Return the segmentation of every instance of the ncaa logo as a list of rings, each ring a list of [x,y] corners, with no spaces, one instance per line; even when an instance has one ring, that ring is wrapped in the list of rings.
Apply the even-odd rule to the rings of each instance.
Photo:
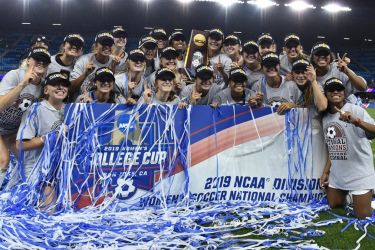
[[[136,121],[134,116],[131,120],[131,115],[129,114],[123,114],[118,118],[117,122],[117,126],[121,132],[125,134],[128,133],[134,132],[136,128]]]

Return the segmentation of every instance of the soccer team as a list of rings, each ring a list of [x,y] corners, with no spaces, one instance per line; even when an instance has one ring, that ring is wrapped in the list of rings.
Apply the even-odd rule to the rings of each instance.
[[[123,27],[116,27],[109,31],[99,32],[96,36],[90,53],[83,54],[85,42],[83,37],[77,33],[68,34],[62,42],[59,53],[50,57],[48,50],[48,39],[40,34],[33,39],[30,50],[18,68],[7,73],[0,84],[0,185],[2,184],[9,162],[11,153],[17,155],[20,148],[24,151],[25,176],[29,177],[34,164],[44,144],[46,134],[53,130],[59,129],[63,122],[63,112],[65,102],[147,104],[175,104],[182,109],[189,105],[210,105],[213,109],[220,105],[249,105],[251,109],[272,105],[280,116],[292,108],[308,108],[317,126],[322,126],[329,156],[321,178],[321,186],[326,189],[330,207],[345,207],[347,193],[352,195],[355,215],[359,218],[370,216],[372,212],[371,203],[372,194],[375,187],[375,175],[372,150],[369,142],[375,135],[375,122],[358,104],[354,93],[368,89],[366,81],[349,68],[350,60],[345,54],[335,56],[328,44],[321,41],[313,44],[311,53],[304,53],[300,37],[296,34],[289,34],[285,37],[280,54],[277,53],[277,46],[270,33],[261,34],[257,39],[244,42],[235,34],[226,35],[219,29],[213,29],[208,32],[207,43],[208,62],[197,66],[192,77],[184,68],[184,61],[187,56],[188,41],[183,31],[175,31],[168,36],[164,28],[156,28],[140,38],[138,48],[126,52],[127,32]],[[18,184],[17,175],[13,173],[6,189]]]

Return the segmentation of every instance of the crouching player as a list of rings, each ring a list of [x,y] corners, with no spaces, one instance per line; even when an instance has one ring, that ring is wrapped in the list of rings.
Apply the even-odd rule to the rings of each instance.
[[[375,137],[375,122],[363,108],[345,101],[345,87],[342,81],[337,78],[329,78],[324,85],[324,91],[328,101],[328,107],[326,115],[323,118],[323,124],[325,139],[328,149],[329,157],[322,175],[320,181],[322,187],[328,187],[327,196],[330,207],[333,208],[344,207],[346,202],[346,195],[351,194],[353,199],[354,211],[356,218],[363,219],[372,215],[371,203],[372,191],[375,187],[375,173],[373,159],[373,155],[369,140]]]

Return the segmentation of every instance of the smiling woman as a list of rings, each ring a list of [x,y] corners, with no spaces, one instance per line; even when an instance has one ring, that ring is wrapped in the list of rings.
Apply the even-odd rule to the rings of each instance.
[[[175,94],[174,89],[174,80],[176,76],[173,71],[166,67],[156,71],[155,78],[155,93],[146,85],[145,90],[142,97],[139,101],[139,103],[158,104],[177,104],[181,99]]]
[[[23,167],[24,181],[31,175],[35,163],[38,159],[44,145],[45,137],[48,133],[54,130],[59,130],[61,125],[63,122],[64,101],[68,94],[68,88],[70,84],[68,77],[60,73],[52,73],[47,76],[44,86],[43,92],[46,99],[40,103],[36,103],[26,111],[23,115],[21,124],[17,134],[17,141],[16,145],[18,149],[22,147],[22,154],[18,163],[17,168]],[[43,209],[55,201],[55,192],[53,187],[53,183],[46,182],[41,184],[43,195],[40,204],[40,209]],[[16,168],[12,173],[12,176],[7,186],[10,187],[17,184],[18,178],[18,172]]]
[[[92,80],[94,77],[95,68],[96,69],[103,67],[108,67],[114,70],[119,63],[120,59],[111,58],[112,48],[114,44],[114,39],[111,33],[106,31],[97,33],[95,38],[94,49],[94,53],[90,53],[82,56],[78,59],[70,76],[70,78],[72,85],[71,90],[76,96],[81,93],[87,92],[92,86]]]
[[[367,90],[367,84],[364,78],[360,77],[348,67],[348,62],[346,59],[346,54],[343,55],[342,58],[338,55],[338,61],[333,61],[331,50],[330,46],[325,42],[318,42],[313,45],[311,53],[311,64],[315,67],[316,71],[317,79],[318,83],[322,86],[329,79],[333,77],[340,79],[345,87],[345,98],[359,91],[363,91]]]
[[[328,101],[328,109],[326,114],[323,118],[323,132],[325,136],[329,157],[321,177],[320,182],[322,187],[327,187],[327,194],[328,202],[331,208],[343,208],[346,204],[346,195],[350,194],[353,198],[354,212],[356,217],[362,219],[371,216],[372,212],[371,203],[372,195],[372,191],[375,187],[375,173],[373,159],[373,155],[369,140],[375,137],[375,122],[364,109],[360,107],[345,101],[345,86],[341,80],[337,78],[329,78],[324,85],[324,91]]]
[[[50,62],[50,55],[46,49],[42,48],[33,48],[25,61],[25,66],[9,72],[5,75],[0,85],[0,167],[0,188],[8,167],[10,150],[16,155],[15,142],[15,135],[21,122],[22,115],[30,105],[40,97],[42,88],[41,83],[42,79],[45,75]]]
[[[93,82],[94,86],[90,91],[85,93],[81,95],[77,98],[77,102],[90,103],[94,102],[97,103],[125,103],[125,98],[121,94],[116,92],[114,89],[115,82],[115,78],[113,73],[110,69],[106,67],[102,67],[97,70],[94,77]]]
[[[84,41],[83,37],[79,34],[75,33],[71,33],[65,37],[62,46],[62,53],[58,53],[58,54],[51,57],[51,63],[48,68],[48,74],[56,72],[63,72],[69,76],[72,71],[73,71],[75,60],[79,58],[82,54],[84,46]]]

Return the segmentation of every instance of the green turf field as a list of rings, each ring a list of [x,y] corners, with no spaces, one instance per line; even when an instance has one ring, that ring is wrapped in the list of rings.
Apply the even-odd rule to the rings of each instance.
[[[356,231],[353,226],[352,226],[343,233],[339,232],[347,225],[338,223],[333,225],[325,227],[318,228],[326,232],[326,236],[322,237],[315,238],[316,242],[321,246],[326,247],[330,249],[352,249],[357,246],[356,241],[363,233],[360,231]],[[375,250],[375,240],[367,237],[361,241],[361,249]],[[334,217],[326,213],[322,213],[320,216],[321,220],[329,219]],[[375,224],[368,226],[368,232],[375,236]],[[375,120],[375,109],[367,109],[367,111]],[[335,214],[345,215],[345,211],[341,210],[334,210]],[[375,140],[373,139],[372,148],[375,155]]]

